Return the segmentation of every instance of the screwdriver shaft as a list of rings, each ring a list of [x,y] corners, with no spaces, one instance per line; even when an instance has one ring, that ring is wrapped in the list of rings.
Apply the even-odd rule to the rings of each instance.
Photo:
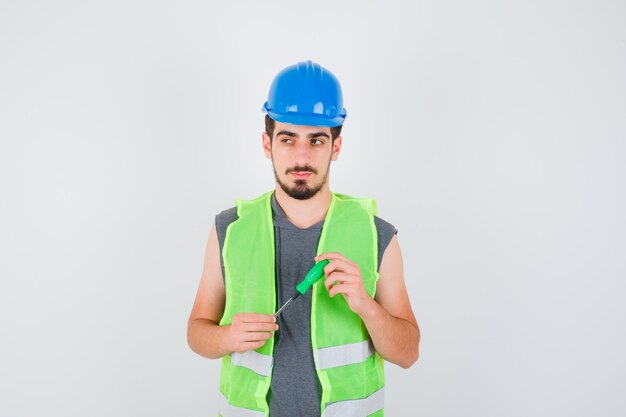
[[[292,301],[293,301],[293,298],[290,298],[274,315],[276,318],[282,310]]]

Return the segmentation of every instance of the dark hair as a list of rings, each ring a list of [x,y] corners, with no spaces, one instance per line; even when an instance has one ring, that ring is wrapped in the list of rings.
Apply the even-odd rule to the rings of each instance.
[[[273,135],[275,126],[275,122],[270,116],[266,114],[265,117],[265,132],[269,135],[271,140],[273,140]],[[342,125],[330,128],[331,132],[332,144],[335,140],[340,134],[342,129]]]

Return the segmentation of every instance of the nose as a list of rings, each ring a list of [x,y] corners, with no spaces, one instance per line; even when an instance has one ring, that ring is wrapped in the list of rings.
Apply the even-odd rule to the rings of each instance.
[[[303,166],[308,165],[311,160],[311,155],[310,150],[306,143],[298,143],[295,148],[294,159],[294,163],[298,166]]]

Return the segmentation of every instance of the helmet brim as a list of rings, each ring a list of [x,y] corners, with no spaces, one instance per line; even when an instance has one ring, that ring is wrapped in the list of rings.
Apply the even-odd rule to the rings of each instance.
[[[274,120],[283,123],[298,125],[328,127],[336,127],[341,125],[345,122],[346,114],[345,108],[341,114],[334,118],[329,118],[319,114],[309,113],[276,113],[268,110],[264,107],[262,110],[270,116]]]

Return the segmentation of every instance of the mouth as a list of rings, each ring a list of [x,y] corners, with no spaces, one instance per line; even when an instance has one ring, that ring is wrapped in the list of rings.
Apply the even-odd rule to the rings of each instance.
[[[293,172],[292,170],[291,174],[294,178],[299,179],[305,179],[312,175],[312,172],[305,171],[297,172]]]

